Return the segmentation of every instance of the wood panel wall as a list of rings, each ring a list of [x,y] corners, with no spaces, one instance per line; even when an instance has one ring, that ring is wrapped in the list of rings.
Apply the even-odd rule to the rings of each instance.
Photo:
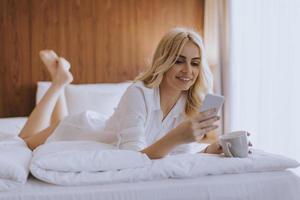
[[[34,106],[35,98],[36,82],[42,80],[50,80],[47,72],[38,56],[39,49],[53,49],[60,55],[67,58],[72,64],[72,72],[77,83],[119,82],[132,79],[147,66],[147,62],[162,35],[171,28],[177,26],[183,26],[193,28],[202,34],[203,26],[204,0],[0,0],[0,117],[25,116],[29,114]]]

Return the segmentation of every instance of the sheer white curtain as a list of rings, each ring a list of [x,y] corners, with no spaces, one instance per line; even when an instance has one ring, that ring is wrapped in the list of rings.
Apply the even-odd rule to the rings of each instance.
[[[216,78],[221,77],[222,92],[225,96],[227,101],[225,105],[224,132],[244,129],[252,133],[251,139],[255,148],[263,149],[267,151],[285,155],[300,161],[300,69],[300,23],[298,22],[300,18],[300,1],[296,0],[225,0],[223,1],[215,1],[214,8],[215,12],[218,11],[221,2],[228,14],[227,18],[218,17],[220,23],[227,24],[225,31],[225,36],[220,30],[216,30],[219,36],[219,51],[226,52],[214,58],[219,59],[218,66],[222,74]],[[209,41],[206,40],[206,48],[210,49],[209,45]],[[212,2],[209,0],[205,2]]]
[[[300,16],[300,1],[296,0],[246,0],[242,1],[236,0],[231,0],[231,65],[232,71],[231,78],[233,83],[232,86],[231,118],[229,126],[231,130],[240,129],[246,129],[253,133],[252,139],[256,147],[264,149],[268,151],[286,155],[295,158],[300,161],[300,79],[300,26],[299,22]]]
[[[230,25],[229,0],[206,0],[205,3],[204,31],[204,41],[206,49],[207,59],[210,66],[214,75],[214,92],[220,94],[225,95],[226,99],[225,103],[223,107],[222,117],[220,127],[218,131],[219,136],[228,130],[227,122],[230,118],[227,115],[227,111],[229,107],[230,97],[230,79],[228,78],[230,74],[230,51],[228,47],[230,44]]]

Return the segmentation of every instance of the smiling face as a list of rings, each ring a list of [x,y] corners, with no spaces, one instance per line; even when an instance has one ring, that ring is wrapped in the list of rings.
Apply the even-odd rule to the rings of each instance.
[[[200,72],[200,65],[201,61],[199,55],[200,57],[200,51],[197,45],[191,41],[188,41],[184,46],[181,52],[174,65],[165,73],[161,84],[163,84],[162,86],[166,87],[175,91],[179,92],[188,90],[195,82]]]

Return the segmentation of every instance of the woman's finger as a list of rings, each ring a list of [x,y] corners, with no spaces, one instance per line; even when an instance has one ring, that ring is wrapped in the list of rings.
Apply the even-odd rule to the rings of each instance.
[[[212,109],[207,110],[199,113],[198,116],[195,117],[195,120],[198,121],[202,121],[213,116],[215,114],[216,110],[216,108],[212,108]]]
[[[222,146],[221,145],[217,143],[218,147],[218,150],[222,150]]]
[[[194,131],[194,136],[197,138],[201,137],[201,138],[207,133],[219,127],[216,125],[210,125],[212,126],[205,127],[195,130]]]
[[[203,121],[199,122],[194,122],[193,124],[193,128],[196,129],[197,129],[210,126],[211,125],[215,122],[219,120],[220,118],[219,116],[215,116],[213,117],[212,117]]]
[[[218,128],[218,125],[212,125],[207,127],[203,129],[202,130],[206,133],[207,133]]]
[[[199,123],[199,124],[201,127],[205,127],[210,125],[215,122],[219,120],[221,118],[219,116],[215,116],[207,120],[205,120]]]

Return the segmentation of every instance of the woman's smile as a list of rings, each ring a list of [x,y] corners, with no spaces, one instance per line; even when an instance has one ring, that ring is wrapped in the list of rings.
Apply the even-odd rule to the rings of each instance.
[[[190,83],[188,82],[193,81],[193,78],[192,77],[182,76],[176,76],[177,79],[186,84],[186,83]]]

